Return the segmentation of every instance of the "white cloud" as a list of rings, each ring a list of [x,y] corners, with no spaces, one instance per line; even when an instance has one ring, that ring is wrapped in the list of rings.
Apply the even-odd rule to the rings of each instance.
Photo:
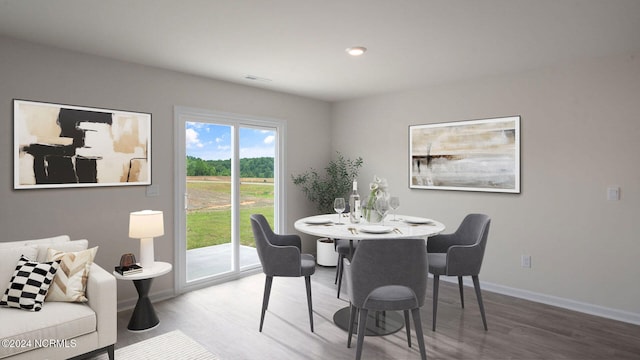
[[[240,149],[240,158],[247,158],[270,157],[275,157],[275,152],[273,148],[257,147],[247,147]]]
[[[189,128],[185,130],[186,138],[186,146],[189,148],[198,147],[196,148],[201,148],[204,146],[199,139],[199,135],[197,131],[191,128]]]
[[[270,135],[266,137],[265,137],[263,141],[266,144],[271,144],[275,141],[275,137],[274,135]]]

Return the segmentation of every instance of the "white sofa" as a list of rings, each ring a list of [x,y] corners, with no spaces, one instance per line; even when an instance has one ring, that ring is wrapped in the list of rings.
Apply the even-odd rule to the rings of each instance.
[[[97,264],[93,263],[89,272],[86,290],[87,303],[45,301],[40,311],[30,311],[14,308],[0,307],[0,359],[67,359],[87,354],[108,351],[109,359],[114,360],[114,346],[117,336],[117,305],[116,278]],[[48,248],[64,251],[79,251],[87,248],[88,240],[79,240],[71,241],[67,235],[44,239],[7,242],[0,242],[0,299],[5,292],[21,254],[30,258],[37,257],[37,261],[45,261]]]

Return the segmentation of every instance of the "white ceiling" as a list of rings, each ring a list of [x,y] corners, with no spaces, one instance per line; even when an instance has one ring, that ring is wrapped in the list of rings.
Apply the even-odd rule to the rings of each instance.
[[[37,43],[254,86],[330,101],[335,101],[489,76],[517,72],[594,57],[637,53],[640,49],[640,0],[54,0],[0,0],[0,34]],[[357,58],[347,56],[344,48],[361,45],[370,49],[364,56]],[[270,80],[245,80],[247,74]]]

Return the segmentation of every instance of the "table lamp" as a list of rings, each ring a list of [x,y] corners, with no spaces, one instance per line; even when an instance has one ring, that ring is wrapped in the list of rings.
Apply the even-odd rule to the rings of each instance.
[[[154,258],[154,249],[153,238],[159,236],[164,235],[163,211],[143,210],[143,211],[130,212],[129,229],[129,238],[140,238],[140,264],[143,268],[152,267],[155,261]]]

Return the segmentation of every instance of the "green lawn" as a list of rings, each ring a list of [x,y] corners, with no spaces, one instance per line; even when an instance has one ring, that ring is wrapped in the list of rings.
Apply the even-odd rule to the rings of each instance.
[[[230,183],[187,182],[190,201],[190,209],[195,206],[196,210],[189,210],[187,217],[187,249],[192,249],[214,245],[229,243],[231,231],[231,215],[229,203],[230,193]],[[274,193],[272,184],[268,185],[260,184],[241,184],[240,229],[240,239],[242,245],[255,246],[249,218],[250,214],[261,213],[273,224],[274,214],[273,197]],[[191,202],[196,203],[193,207]]]

